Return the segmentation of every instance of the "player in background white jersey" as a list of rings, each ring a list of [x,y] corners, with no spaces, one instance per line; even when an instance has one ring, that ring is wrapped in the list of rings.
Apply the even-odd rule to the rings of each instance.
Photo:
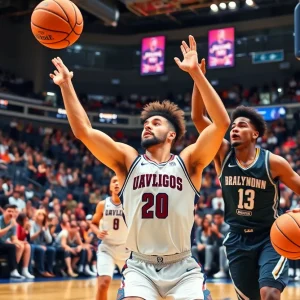
[[[189,73],[200,91],[207,110],[212,119],[212,124],[203,131],[195,143],[188,146],[177,156],[171,155],[171,147],[185,134],[184,112],[178,108],[175,104],[168,101],[150,103],[143,109],[142,116],[144,127],[142,134],[142,145],[146,150],[146,156],[142,157],[131,146],[116,142],[103,132],[93,129],[86,113],[78,100],[72,82],[73,73],[69,71],[60,58],[53,59],[53,63],[57,69],[51,76],[55,84],[60,86],[69,121],[73,132],[99,160],[115,172],[122,187],[121,196],[123,196],[125,217],[128,226],[129,236],[126,244],[132,252],[131,257],[125,267],[123,284],[118,293],[118,299],[143,300],[156,300],[160,298],[176,300],[200,300],[204,299],[202,288],[204,281],[200,266],[192,259],[190,249],[190,235],[193,223],[194,200],[198,195],[201,184],[203,170],[212,161],[218,150],[229,126],[230,120],[221,99],[202,73],[198,61],[195,39],[189,35],[189,46],[183,41],[181,47],[184,58],[182,62],[176,57],[175,60],[180,69]],[[132,187],[133,199],[128,198]],[[136,190],[139,189],[139,199]],[[174,171],[170,170],[172,164]],[[187,198],[181,196],[186,194]]]
[[[127,237],[127,227],[124,221],[123,214],[122,204],[118,195],[120,188],[118,178],[117,176],[113,176],[110,181],[110,185],[109,189],[112,196],[98,203],[96,210],[91,223],[91,229],[97,236],[101,240],[98,248],[97,257],[98,286],[96,300],[107,300],[107,294],[111,280],[113,276],[115,265],[117,265],[121,272],[126,260],[129,256],[130,252],[126,249],[125,244]]]

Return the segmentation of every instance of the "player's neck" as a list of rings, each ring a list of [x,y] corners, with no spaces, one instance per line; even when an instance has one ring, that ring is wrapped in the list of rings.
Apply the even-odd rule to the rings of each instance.
[[[118,195],[114,194],[112,194],[111,199],[112,203],[117,206],[118,205],[122,204],[121,203],[120,198],[119,199]]]
[[[235,149],[235,155],[237,160],[242,163],[245,164],[251,163],[256,157],[256,146],[254,143],[253,145],[249,145],[246,147]]]
[[[153,161],[159,164],[160,163],[165,162],[169,160],[171,155],[170,151],[171,150],[165,147],[158,147],[154,149],[147,149],[146,152],[147,157]]]

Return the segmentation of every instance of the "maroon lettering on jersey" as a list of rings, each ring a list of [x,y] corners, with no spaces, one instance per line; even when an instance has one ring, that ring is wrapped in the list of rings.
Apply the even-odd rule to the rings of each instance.
[[[134,177],[133,182],[133,190],[135,190],[147,187],[169,187],[172,189],[177,189],[178,191],[182,191],[183,187],[182,182],[182,178],[174,176],[175,175],[161,174],[143,174],[138,176]]]

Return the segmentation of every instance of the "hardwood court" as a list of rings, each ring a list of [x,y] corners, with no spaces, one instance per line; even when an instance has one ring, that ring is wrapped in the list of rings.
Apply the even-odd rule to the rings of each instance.
[[[96,279],[90,280],[80,280],[58,281],[36,282],[0,284],[0,300],[95,300],[96,284]],[[224,300],[237,299],[234,292],[233,286],[230,284],[213,283],[215,284],[207,284],[212,294],[214,300]],[[300,288],[290,287],[285,290],[282,296],[282,300],[293,300],[300,299]],[[109,300],[116,300],[117,289],[118,289],[120,282],[118,281],[113,281],[109,295]]]

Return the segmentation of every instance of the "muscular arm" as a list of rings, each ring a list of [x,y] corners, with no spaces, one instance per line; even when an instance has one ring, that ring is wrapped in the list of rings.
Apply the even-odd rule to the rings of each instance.
[[[202,96],[195,82],[194,84],[192,96],[192,104],[191,117],[198,132],[200,134],[209,126],[213,123],[210,120],[206,115],[206,110]],[[228,141],[224,138],[219,149],[214,158],[215,167],[218,175],[220,174],[221,170],[221,166],[224,158],[229,149],[230,145]],[[205,62],[206,61],[202,60],[200,68],[205,75]]]
[[[298,195],[300,195],[300,177],[292,168],[286,160],[282,157],[271,153],[270,156],[270,169],[272,178],[276,179],[277,178],[288,187],[292,190]]]
[[[189,155],[189,160],[188,165],[190,166],[189,170],[200,167],[203,170],[214,158],[223,141],[224,136],[230,124],[230,120],[226,110],[221,100],[215,90],[210,84],[198,66],[198,67],[191,72],[190,73],[202,97],[205,106],[213,121],[202,131],[195,144],[192,145],[183,150],[184,156]]]
[[[99,225],[101,218],[102,220],[103,214],[105,201],[100,201],[97,205],[95,214],[93,216],[90,226],[93,233],[97,235],[99,234]]]
[[[124,176],[137,155],[137,151],[128,146],[126,147],[116,142],[106,134],[98,130],[93,129],[86,113],[79,101],[72,83],[71,79],[73,75],[63,63],[61,59],[57,58],[52,60],[57,70],[54,76],[52,73],[51,76],[56,84],[60,86],[69,122],[72,130],[76,138],[80,139],[93,154],[98,159],[107,166],[117,172],[121,172]]]

